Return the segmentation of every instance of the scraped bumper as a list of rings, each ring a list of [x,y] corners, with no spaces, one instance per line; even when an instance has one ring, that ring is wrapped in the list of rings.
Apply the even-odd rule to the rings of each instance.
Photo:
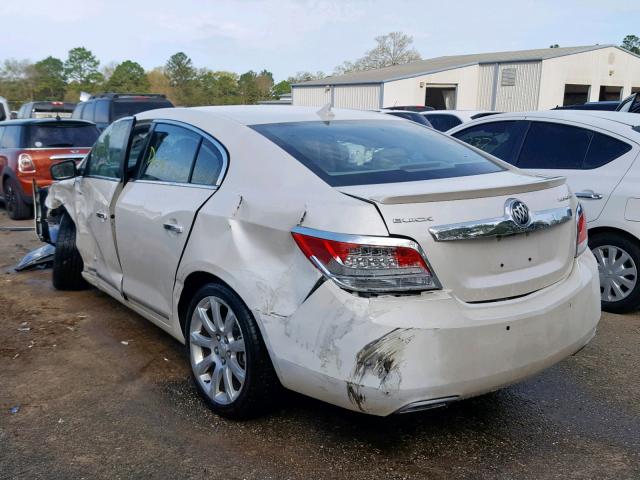
[[[253,312],[261,321],[266,342],[283,386],[293,390],[350,409],[383,416],[396,412],[416,410],[489,392],[537,373],[581,349],[594,335],[600,316],[600,299],[597,266],[591,252],[587,251],[576,260],[573,271],[565,280],[527,296],[506,301],[471,304],[461,302],[447,291],[429,292],[420,296],[363,298],[344,291],[327,281],[290,317],[275,316],[262,312]]]

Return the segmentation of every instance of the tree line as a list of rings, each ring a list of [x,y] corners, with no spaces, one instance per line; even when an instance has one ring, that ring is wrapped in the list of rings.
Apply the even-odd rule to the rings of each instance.
[[[324,72],[300,72],[276,83],[272,73],[266,69],[256,71],[250,70],[242,74],[196,67],[191,58],[183,52],[177,52],[168,59],[165,65],[147,71],[138,63],[132,60],[101,66],[99,61],[91,51],[83,47],[77,47],[70,50],[65,60],[50,56],[34,63],[28,60],[6,59],[0,66],[0,95],[8,99],[13,109],[17,109],[24,102],[36,100],[79,101],[80,91],[93,94],[101,92],[130,93],[164,93],[174,104],[183,106],[239,104],[253,104],[261,100],[277,99],[282,95],[291,91],[291,84],[327,77]],[[334,68],[333,75],[337,75],[407,63],[422,59],[420,55],[413,47],[413,38],[401,32],[391,32],[375,38],[375,46],[355,61],[346,61]],[[626,35],[621,46],[633,53],[640,54],[640,39],[634,35]],[[551,48],[559,47],[555,43]]]

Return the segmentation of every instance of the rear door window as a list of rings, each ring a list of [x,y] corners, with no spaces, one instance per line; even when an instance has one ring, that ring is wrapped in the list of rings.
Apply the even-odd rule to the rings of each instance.
[[[430,122],[435,129],[439,131],[446,131],[452,128],[461,124],[462,122],[459,118],[453,115],[443,114],[423,114]]]
[[[27,137],[26,148],[52,148],[75,147],[91,147],[99,136],[99,132],[94,125],[74,122],[67,123],[59,122],[54,123],[35,124],[27,126]]]
[[[343,120],[327,122],[317,121],[254,125],[251,127],[279,146],[303,164],[331,186],[342,186],[404,182],[466,176],[498,172],[504,169],[486,157],[444,135],[414,123],[389,120],[362,120],[358,121]]]
[[[587,153],[592,135],[590,130],[562,124],[533,121],[530,126],[516,165],[521,168],[544,169],[580,169]]]
[[[486,123],[470,127],[453,134],[454,137],[512,164],[515,163],[518,150],[522,142],[527,122],[523,121],[495,121],[497,122]]]
[[[159,123],[154,128],[150,142],[143,165],[140,178],[146,180],[179,183],[188,183],[194,159],[200,143],[201,137],[196,133],[188,129],[173,125]]]

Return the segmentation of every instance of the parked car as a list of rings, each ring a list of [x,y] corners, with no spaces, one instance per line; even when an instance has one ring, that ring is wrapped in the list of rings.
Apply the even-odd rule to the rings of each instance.
[[[415,122],[425,126],[433,128],[431,124],[424,116],[419,113],[405,110],[391,110],[383,109],[379,112],[386,114],[394,116]]]
[[[399,110],[417,112],[431,111],[435,109],[434,108],[429,106],[409,105],[405,105],[403,106],[384,107],[383,109],[388,110],[394,110],[398,111]]]
[[[150,110],[162,108],[170,108],[174,106],[163,94],[134,94],[105,93],[92,96],[87,101],[78,103],[73,111],[72,118],[77,119],[81,119],[94,122],[101,131],[114,121],[121,118],[134,115],[138,113]]]
[[[37,101],[24,103],[18,111],[17,116],[18,119],[38,118],[70,118],[76,105],[75,103],[58,101]]]
[[[11,118],[11,111],[9,105],[7,101],[4,97],[0,97],[0,121],[2,121],[7,120]]]
[[[87,280],[185,343],[194,380],[200,394],[218,414],[236,418],[252,415],[273,400],[279,385],[348,409],[379,415],[421,410],[490,391],[532,375],[579,350],[593,337],[600,316],[597,265],[587,246],[586,222],[563,178],[545,179],[529,175],[429,128],[374,112],[293,107],[241,106],[155,110],[117,121],[105,130],[82,165],[64,162],[51,168],[59,181],[50,187],[46,205],[61,214],[53,271],[53,285],[60,289],[80,289]]]
[[[591,102],[587,102],[582,104],[569,105],[561,106],[557,106],[552,110],[595,110],[614,111],[617,109],[621,102],[617,101],[595,101]]]
[[[635,92],[629,96],[624,99],[619,105],[616,110],[617,111],[621,112],[636,113],[640,113],[640,96],[637,94],[640,92]]]
[[[458,125],[472,121],[472,120],[496,114],[501,112],[475,110],[436,110],[422,113],[422,114],[432,125],[438,131],[444,132]]]
[[[25,219],[32,215],[33,198],[32,193],[32,183],[34,179],[39,187],[48,186],[51,182],[49,167],[53,163],[71,159],[78,161],[86,155],[99,135],[97,128],[91,123],[82,121],[47,119],[8,120],[0,124],[0,164],[1,192],[8,215],[13,219]]]
[[[637,278],[640,264],[640,132],[638,116],[616,112],[563,110],[542,112],[513,113],[482,119],[449,131],[451,135],[516,166],[543,175],[561,175],[566,177],[571,188],[583,203],[587,218],[590,238],[589,244],[598,261],[600,270],[602,307],[606,310],[618,313],[627,312],[640,307],[640,283]]]

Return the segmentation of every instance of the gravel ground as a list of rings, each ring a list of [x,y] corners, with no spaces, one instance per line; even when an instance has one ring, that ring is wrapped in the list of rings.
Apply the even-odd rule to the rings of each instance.
[[[198,398],[190,382],[182,345],[99,290],[63,293],[52,290],[50,269],[16,273],[11,269],[24,253],[39,245],[32,232],[0,232],[0,478],[223,478],[274,479],[321,478],[406,479],[431,478],[640,478],[640,313],[622,316],[604,314],[596,338],[578,354],[526,382],[501,391],[428,412],[382,419],[352,413],[294,394],[284,396],[281,409],[264,418],[237,424],[214,416]],[[29,226],[30,222],[11,222],[0,209],[0,226],[16,225]]]

